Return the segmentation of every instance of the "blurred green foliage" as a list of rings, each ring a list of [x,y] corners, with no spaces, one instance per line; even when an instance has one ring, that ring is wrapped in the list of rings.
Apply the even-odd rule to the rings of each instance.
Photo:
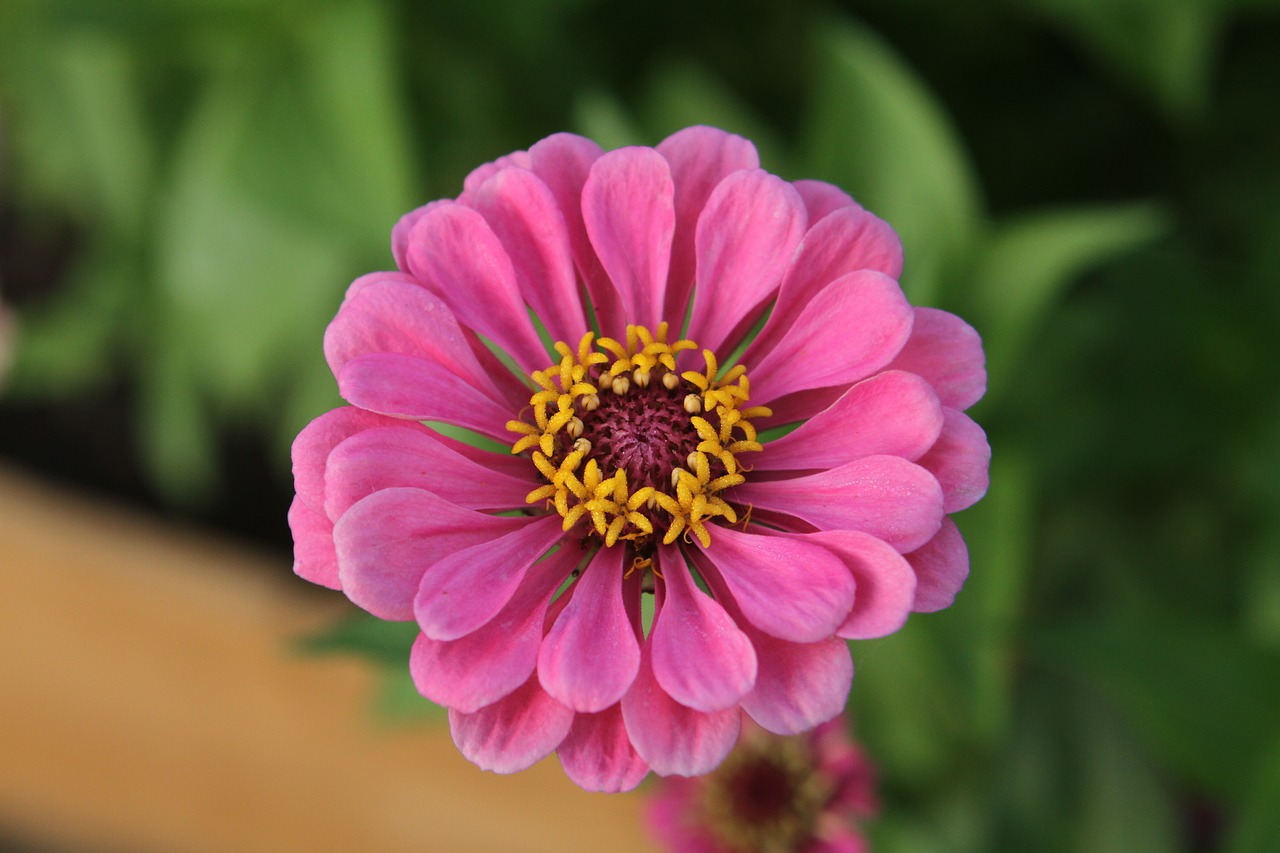
[[[469,168],[567,127],[611,145],[655,141],[687,123],[714,123],[754,138],[773,172],[834,180],[896,226],[907,248],[903,284],[915,301],[959,311],[985,335],[991,391],[975,411],[995,447],[990,495],[959,519],[972,551],[972,578],[951,610],[914,617],[899,635],[855,646],[857,731],[882,768],[887,813],[874,829],[878,851],[1267,851],[1280,834],[1280,360],[1280,112],[1280,4],[1263,0],[1009,0],[767,4],[658,0],[637,10],[601,0],[489,0],[467,4],[237,0],[11,0],[0,8],[0,94],[6,202],[29,222],[72,222],[78,250],[57,294],[21,307],[23,334],[11,400],[63,399],[123,375],[136,391],[138,442],[156,483],[174,502],[195,500],[217,486],[217,434],[246,425],[275,437],[286,478],[285,446],[302,424],[337,401],[319,348],[323,329],[352,277],[389,266],[388,233],[399,214],[431,198],[456,194]],[[411,631],[355,618],[312,646],[360,650],[397,673],[387,695],[402,708]]]

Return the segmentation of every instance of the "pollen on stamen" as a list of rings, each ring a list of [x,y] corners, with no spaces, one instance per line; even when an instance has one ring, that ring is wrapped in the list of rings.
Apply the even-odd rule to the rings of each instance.
[[[530,375],[539,390],[530,398],[531,422],[513,421],[507,427],[519,435],[512,453],[528,453],[547,484],[529,493],[528,502],[548,504],[562,517],[565,531],[577,526],[606,548],[621,545],[637,557],[651,556],[657,542],[696,541],[706,548],[716,522],[734,524],[738,514],[721,494],[746,480],[735,454],[762,449],[747,418],[768,412],[764,408],[744,409],[750,389],[741,366],[736,366],[718,380],[716,355],[704,349],[705,371],[677,372],[676,357],[682,351],[699,349],[691,340],[668,342],[665,323],[653,334],[641,326],[627,326],[625,342],[586,333],[575,351],[561,341],[554,345],[560,362]]]

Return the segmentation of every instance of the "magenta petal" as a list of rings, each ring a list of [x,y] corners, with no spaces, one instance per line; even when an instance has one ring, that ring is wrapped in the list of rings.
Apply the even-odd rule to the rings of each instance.
[[[526,508],[525,497],[534,485],[532,478],[520,479],[484,467],[450,448],[434,433],[417,424],[377,427],[356,434],[339,444],[329,456],[326,467],[325,508],[330,518],[338,518],[352,505],[373,492],[392,487],[411,487],[431,491],[466,509],[510,510]]]
[[[615,286],[629,321],[655,329],[660,318],[675,224],[674,189],[670,168],[659,153],[649,148],[632,147],[614,150],[600,157],[592,166],[582,193],[582,208],[586,230],[604,269]]]
[[[317,417],[302,430],[294,441],[291,452],[296,494],[314,512],[324,512],[324,479],[327,460],[334,447],[352,435],[370,428],[400,423],[395,419],[354,407],[340,407]]]
[[[414,209],[400,218],[392,230],[392,252],[398,269],[407,273],[410,267],[408,257],[410,238],[413,228],[426,211],[433,206],[442,203],[441,201],[434,201]]]
[[[915,461],[936,443],[943,426],[943,409],[930,385],[919,376],[899,371],[886,371],[854,385],[830,406],[787,435],[768,443],[754,461],[754,467],[759,470],[832,468],[869,455],[892,455]]]
[[[463,191],[459,196],[458,200],[471,206],[475,196],[483,185],[493,176],[501,171],[513,169],[522,169],[527,170],[531,167],[532,159],[528,151],[516,151],[474,168],[464,179]]]
[[[529,318],[519,291],[512,263],[497,236],[479,213],[461,204],[445,202],[428,210],[416,224],[410,238],[409,259],[412,271],[465,325],[487,336],[527,371],[545,368],[550,359]]]
[[[943,609],[951,605],[969,573],[969,561],[967,547],[954,521],[947,517],[936,535],[922,547],[905,556],[918,576],[913,610],[920,612],[932,612]]]
[[[855,579],[856,592],[853,607],[847,619],[835,633],[847,639],[868,639],[885,636],[901,628],[912,609],[916,588],[916,575],[906,558],[885,542],[869,534],[847,530],[802,534],[804,539],[821,545],[842,559]]]
[[[725,177],[738,170],[759,168],[759,159],[754,145],[748,140],[713,127],[695,126],[678,131],[659,143],[657,150],[669,164],[675,187],[676,228],[671,251],[671,261],[663,318],[677,329],[683,325],[695,276],[695,231],[701,213],[714,189]]]
[[[616,704],[598,713],[576,715],[568,735],[559,746],[557,753],[567,776],[581,787],[589,791],[612,793],[627,791],[636,787],[648,773],[648,766],[635,750],[627,734],[619,705]]]
[[[333,526],[328,517],[311,509],[299,496],[295,496],[288,511],[288,519],[294,542],[294,561],[293,568],[296,574],[309,581],[333,589],[341,589],[333,540]]]
[[[985,394],[987,378],[984,353],[979,335],[970,325],[955,315],[934,308],[920,307],[915,309],[915,321],[911,335],[890,367],[920,374],[933,385],[944,405],[961,410],[967,409]]]
[[[903,553],[919,548],[936,533],[943,517],[941,488],[936,479],[925,469],[900,457],[879,455],[866,457],[829,470],[806,476],[774,481],[754,480],[735,488],[735,499],[756,508],[784,513],[806,522],[821,530],[845,529],[862,531],[882,539]]]
[[[370,354],[395,353],[431,361],[486,395],[501,400],[502,392],[477,360],[462,330],[449,308],[433,294],[402,276],[390,278],[383,274],[378,279],[368,276],[354,283],[336,316],[326,331],[324,343],[326,358],[335,377],[353,359]]]
[[[462,551],[453,551],[438,562],[423,576],[413,603],[413,612],[424,633],[433,639],[452,640],[466,635],[493,619],[512,597],[532,565],[565,537],[558,514],[530,520],[526,518],[505,518],[501,520],[518,522],[518,528],[501,536],[488,536],[479,544]]]
[[[911,331],[913,313],[896,281],[878,272],[861,270],[836,280],[817,294],[773,348],[763,354],[753,366],[744,353],[751,381],[751,401],[766,405],[772,400],[789,392],[847,384],[860,380],[885,367],[901,350]]]
[[[414,598],[426,569],[443,558],[532,524],[528,519],[490,516],[464,509],[429,492],[408,488],[394,488],[377,492],[353,505],[334,525],[334,539],[342,588],[353,602],[380,618],[392,620],[412,620]]]
[[[550,557],[534,566],[513,597],[490,622],[458,640],[438,641],[420,633],[413,647],[410,658],[410,671],[420,693],[433,702],[466,713],[473,712],[504,697],[526,682],[534,671],[543,634],[544,618],[553,593],[574,568],[583,554],[576,548],[566,546]]]
[[[855,586],[853,577],[840,559],[818,545],[792,538],[744,533],[725,527],[716,527],[709,549],[690,552],[697,567],[714,591],[721,581],[742,613],[757,628],[777,637],[798,642],[811,642],[829,637],[846,618],[854,601]]]
[[[605,335],[619,336],[623,334],[626,321],[619,296],[605,272],[587,234],[582,211],[582,191],[591,167],[603,152],[595,142],[575,134],[559,133],[537,142],[530,150],[533,171],[551,190],[561,210],[569,236],[572,253],[579,275],[584,283],[599,324]]]
[[[483,214],[511,259],[520,293],[543,323],[554,340],[576,344],[587,330],[586,315],[580,298],[565,218],[551,190],[533,173],[525,169],[505,169],[496,173],[479,187],[469,201],[472,207]]]
[[[601,548],[575,583],[570,601],[558,617],[543,642],[538,658],[538,677],[547,692],[575,711],[594,713],[617,703],[634,679],[640,655],[636,632],[624,603],[622,588],[624,548]]]
[[[885,222],[857,207],[837,209],[819,220],[810,217],[811,225],[782,284],[771,317],[743,358],[749,361],[773,348],[817,294],[838,278],[859,270],[878,271],[896,280],[902,270],[902,248],[897,236]]]
[[[659,686],[680,704],[706,713],[736,706],[741,697],[751,690],[756,674],[756,655],[749,640],[721,605],[696,587],[677,546],[662,546],[658,552],[665,593],[650,634],[653,670]]]
[[[968,416],[954,409],[946,408],[944,426],[936,444],[917,462],[935,475],[943,489],[945,513],[952,513],[968,508],[984,496],[989,486],[989,469],[991,450],[982,428]]]
[[[829,214],[839,209],[850,208],[862,210],[861,206],[856,203],[853,198],[837,186],[820,180],[804,179],[795,181],[793,185],[804,200],[810,224],[815,224]]]
[[[360,408],[406,420],[437,420],[471,429],[505,443],[512,437],[505,425],[512,413],[504,406],[432,361],[394,353],[379,353],[357,357],[346,363],[337,377],[339,390],[343,397]]]
[[[736,743],[740,728],[741,714],[737,707],[708,714],[688,708],[673,700],[660,686],[654,676],[646,643],[640,668],[635,681],[621,703],[623,717],[628,735],[637,752],[653,771],[661,775],[693,776],[708,772],[720,764]]]
[[[502,699],[473,713],[465,713],[451,709],[448,714],[453,741],[464,756],[482,769],[504,774],[517,772],[528,768],[555,750],[568,734],[575,714],[544,692],[535,678],[530,678],[525,684]]]
[[[779,735],[797,734],[835,717],[843,711],[848,698],[854,671],[852,659],[848,645],[844,640],[832,637],[816,643],[794,643],[771,637],[764,633],[752,631],[750,635],[759,659],[759,671],[754,690],[742,699],[742,708],[765,729]]]
[[[738,323],[775,293],[806,227],[806,215],[801,197],[789,183],[760,169],[737,172],[725,178],[712,192],[698,220],[696,235],[696,286],[688,336],[703,346],[717,352]]]

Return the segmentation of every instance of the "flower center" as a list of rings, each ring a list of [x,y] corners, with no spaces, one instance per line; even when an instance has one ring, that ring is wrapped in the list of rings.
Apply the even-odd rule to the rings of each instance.
[[[743,742],[711,776],[704,791],[702,804],[709,828],[725,848],[736,851],[778,851],[801,849],[812,836],[819,816],[831,793],[830,784],[815,771],[812,757],[801,743],[793,739],[757,740]]]
[[[561,362],[530,375],[539,389],[530,399],[534,423],[512,420],[506,428],[521,435],[511,449],[517,454],[527,451],[547,483],[527,495],[528,503],[550,502],[563,518],[566,532],[581,520],[610,547],[623,539],[646,546],[657,535],[667,545],[682,535],[696,537],[705,548],[711,540],[706,524],[717,516],[736,524],[738,514],[719,494],[746,479],[736,455],[762,449],[749,418],[769,415],[766,407],[744,408],[749,396],[749,381],[741,364],[719,376],[718,362],[711,350],[701,350],[706,370],[678,372],[675,358],[681,351],[698,349],[692,340],[667,341],[667,323],[661,323],[655,333],[642,326],[627,326],[625,343],[587,333],[574,351],[564,341],[554,344]]]

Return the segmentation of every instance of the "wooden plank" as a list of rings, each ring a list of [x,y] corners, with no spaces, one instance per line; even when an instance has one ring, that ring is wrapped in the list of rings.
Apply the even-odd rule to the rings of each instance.
[[[0,467],[0,819],[0,832],[53,845],[147,851],[513,851],[652,851],[641,825],[639,795],[587,795],[566,780],[554,757],[523,773],[504,777],[479,771],[458,755],[444,726],[378,727],[367,713],[375,675],[355,659],[300,657],[289,653],[290,641],[322,626],[351,606],[338,594],[319,591],[293,577],[286,561],[70,494]]]

